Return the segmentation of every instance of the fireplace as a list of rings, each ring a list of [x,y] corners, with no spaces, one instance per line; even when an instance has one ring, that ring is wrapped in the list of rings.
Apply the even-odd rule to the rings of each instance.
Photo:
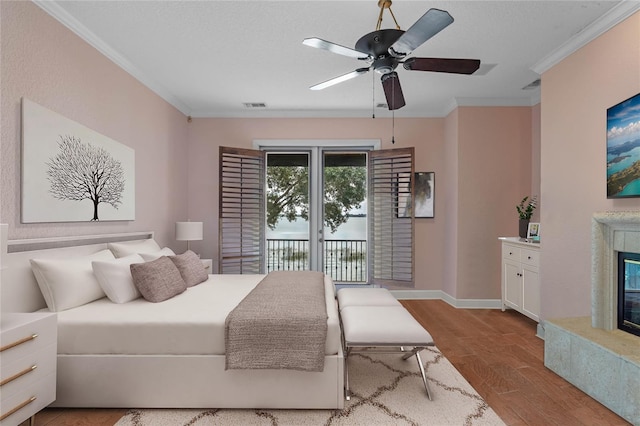
[[[618,317],[617,324],[619,329],[635,335],[640,336],[640,253],[618,252]]]
[[[621,305],[619,298],[620,292],[623,291],[625,296],[630,295],[627,299],[636,301],[635,307],[636,317],[638,309],[637,301],[640,296],[640,291],[637,287],[634,292],[626,292],[620,289],[619,280],[624,280],[624,263],[621,267],[621,258],[629,257],[630,261],[635,261],[635,255],[640,253],[640,212],[597,212],[593,217],[592,240],[592,327],[607,330],[619,329],[619,318],[623,317],[625,305]],[[632,274],[636,268],[631,268]],[[636,256],[640,260],[640,255]]]
[[[640,283],[640,264],[633,264],[635,254],[640,254],[640,211],[630,212],[612,212],[594,213],[592,223],[592,303],[591,316],[547,319],[543,320],[545,344],[544,364],[566,380],[633,424],[640,425],[640,371],[640,336],[618,328],[618,314],[624,315],[624,306],[619,306],[619,290],[618,279],[620,275],[637,276]],[[632,253],[626,266],[633,265],[630,269],[619,268],[620,253]],[[624,294],[633,297],[639,293],[629,291]],[[633,287],[636,283],[627,285]]]

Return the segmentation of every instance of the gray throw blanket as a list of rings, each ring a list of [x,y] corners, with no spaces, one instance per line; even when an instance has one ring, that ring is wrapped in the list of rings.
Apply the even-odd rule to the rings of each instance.
[[[323,372],[327,329],[327,317],[325,297],[324,276],[321,272],[305,271],[275,271],[268,274],[240,303],[228,316],[225,323],[225,333],[226,369],[284,369]]]

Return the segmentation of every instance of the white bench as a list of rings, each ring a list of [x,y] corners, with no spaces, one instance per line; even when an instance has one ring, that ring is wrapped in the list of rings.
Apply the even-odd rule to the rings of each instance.
[[[428,398],[432,400],[426,376],[419,352],[429,346],[435,346],[432,337],[396,299],[388,290],[381,288],[344,288],[339,290],[337,294],[340,316],[343,332],[343,341],[345,356],[345,399],[350,400],[348,368],[348,358],[352,352],[366,349],[367,353],[375,353],[401,352],[405,354],[401,357],[405,360],[415,355],[421,374]],[[404,348],[413,348],[408,351]]]

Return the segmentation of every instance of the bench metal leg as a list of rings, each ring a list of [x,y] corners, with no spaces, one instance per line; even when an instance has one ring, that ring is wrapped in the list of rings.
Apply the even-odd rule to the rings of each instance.
[[[433,401],[428,384],[426,376],[422,362],[418,351],[415,354],[421,374],[425,388],[428,397],[430,401]]]
[[[348,363],[348,359],[351,349],[352,348],[346,348],[345,352],[344,361],[345,383],[345,398],[348,402],[349,401],[351,396],[350,393],[349,382]]]

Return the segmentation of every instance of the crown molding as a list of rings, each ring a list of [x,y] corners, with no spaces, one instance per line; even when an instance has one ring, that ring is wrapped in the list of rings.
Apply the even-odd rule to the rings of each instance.
[[[185,115],[190,115],[189,107],[163,86],[135,66],[126,58],[117,52],[60,6],[56,1],[38,0],[31,0],[38,6],[105,56],[159,96],[177,109]]]
[[[640,10],[640,1],[636,0],[623,0],[581,31],[560,46],[551,53],[535,64],[530,68],[535,72],[540,75],[542,74],[567,57],[596,38],[615,26],[639,10]]]

